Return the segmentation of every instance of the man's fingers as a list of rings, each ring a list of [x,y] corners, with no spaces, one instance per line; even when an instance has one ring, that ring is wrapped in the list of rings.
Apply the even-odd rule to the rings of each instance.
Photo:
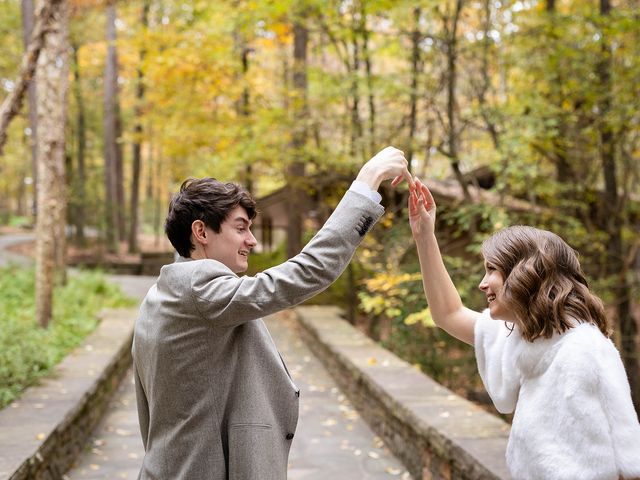
[[[404,180],[406,180],[409,186],[410,191],[411,191],[415,190],[416,186],[414,180],[413,182],[413,178],[406,168],[405,169],[405,170],[399,175],[394,178],[391,183],[392,186],[395,187]]]
[[[403,173],[404,178],[406,179],[408,184],[411,191],[414,191],[416,187],[415,183],[412,176],[406,168],[405,171]]]

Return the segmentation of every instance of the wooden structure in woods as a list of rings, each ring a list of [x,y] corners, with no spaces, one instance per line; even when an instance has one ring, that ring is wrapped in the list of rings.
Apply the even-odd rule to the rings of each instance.
[[[253,232],[259,243],[257,250],[263,252],[270,252],[277,248],[286,238],[288,222],[288,213],[287,204],[290,200],[290,186],[288,185],[257,199],[258,214],[254,222]],[[308,195],[302,209],[305,227],[311,230],[318,230],[330,214],[334,205],[338,202],[342,193],[349,187],[352,177],[344,175],[318,175],[309,179]],[[476,202],[497,206],[503,206],[514,212],[527,213],[534,213],[542,211],[542,207],[537,207],[526,201],[507,196],[501,196],[497,193],[489,190],[495,183],[494,173],[487,167],[481,167],[466,175],[470,193]],[[424,181],[432,193],[437,204],[442,208],[462,202],[464,197],[460,184],[454,179],[446,180],[428,180]],[[382,203],[386,208],[392,202],[405,207],[407,190],[402,189],[400,195],[393,195],[394,189],[384,187],[381,191],[383,198]]]

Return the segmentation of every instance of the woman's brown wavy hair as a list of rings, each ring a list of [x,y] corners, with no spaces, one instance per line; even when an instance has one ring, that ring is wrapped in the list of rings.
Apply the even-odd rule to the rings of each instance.
[[[524,338],[532,342],[540,337],[549,338],[555,333],[565,332],[577,322],[595,324],[607,338],[611,333],[606,317],[602,301],[590,291],[576,253],[564,240],[554,233],[527,226],[512,226],[498,232],[483,242],[482,251],[486,261],[503,274],[505,280],[501,294],[505,305],[512,309],[518,326]]]

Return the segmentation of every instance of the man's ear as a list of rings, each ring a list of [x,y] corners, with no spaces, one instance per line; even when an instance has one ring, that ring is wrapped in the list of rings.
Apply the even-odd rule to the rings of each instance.
[[[206,226],[202,220],[195,220],[191,226],[192,235],[195,242],[199,244],[205,245],[207,244],[206,233]]]

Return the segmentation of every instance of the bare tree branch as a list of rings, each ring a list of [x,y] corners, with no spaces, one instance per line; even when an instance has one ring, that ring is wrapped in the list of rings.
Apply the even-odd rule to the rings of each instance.
[[[30,43],[22,58],[19,77],[13,89],[5,99],[0,108],[0,155],[2,155],[7,138],[7,133],[8,127],[12,119],[19,113],[25,93],[36,69],[37,61],[44,43],[44,39],[48,31],[47,27],[56,9],[60,5],[60,0],[50,0],[44,1],[43,6],[37,16]]]

